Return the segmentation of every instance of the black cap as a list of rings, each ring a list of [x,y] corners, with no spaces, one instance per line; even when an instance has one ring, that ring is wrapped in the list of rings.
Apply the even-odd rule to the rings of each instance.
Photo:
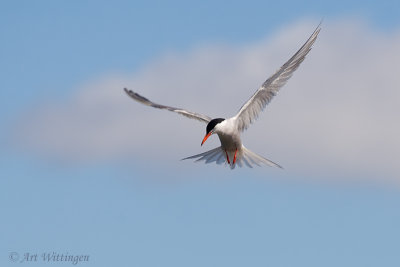
[[[226,119],[220,118],[215,118],[217,119],[212,119],[207,125],[206,129],[206,133],[208,133],[213,130],[215,126],[219,123],[220,123]]]

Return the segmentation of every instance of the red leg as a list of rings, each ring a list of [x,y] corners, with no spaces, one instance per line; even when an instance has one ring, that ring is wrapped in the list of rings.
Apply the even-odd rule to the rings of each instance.
[[[236,148],[234,156],[233,163],[234,165],[236,163],[237,155],[237,148]]]
[[[225,149],[226,155],[226,156],[228,164],[230,164],[230,162],[228,154],[226,150]]]

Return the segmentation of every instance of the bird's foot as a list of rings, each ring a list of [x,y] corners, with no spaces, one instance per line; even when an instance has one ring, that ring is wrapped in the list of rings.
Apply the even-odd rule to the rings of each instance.
[[[232,166],[236,163],[237,157],[237,153],[238,149],[236,148],[232,164]],[[231,163],[229,157],[229,156],[226,150],[225,149],[226,157],[227,161],[230,166]]]
[[[230,164],[230,162],[228,154],[226,150],[225,151],[228,164]]]
[[[236,148],[234,156],[233,163],[234,165],[236,163],[237,155],[237,153],[238,149]]]

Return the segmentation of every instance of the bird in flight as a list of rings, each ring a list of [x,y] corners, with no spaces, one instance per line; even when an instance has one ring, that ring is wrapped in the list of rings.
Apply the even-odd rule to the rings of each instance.
[[[153,102],[133,91],[126,88],[123,89],[131,98],[141,103],[155,108],[168,110],[199,121],[206,123],[206,134],[201,143],[202,146],[212,134],[217,134],[220,140],[221,146],[205,152],[182,159],[198,159],[195,161],[204,161],[208,163],[216,162],[218,164],[224,163],[229,165],[232,170],[237,164],[239,167],[246,166],[251,168],[255,165],[267,165],[282,168],[280,165],[253,152],[246,148],[242,143],[240,135],[245,130],[254,122],[264,108],[286,83],[308,54],[317,38],[321,29],[319,24],[310,37],[298,51],[258,88],[246,103],[241,107],[236,115],[228,119],[220,118],[216,118],[212,119],[211,117],[179,108],[162,105]]]

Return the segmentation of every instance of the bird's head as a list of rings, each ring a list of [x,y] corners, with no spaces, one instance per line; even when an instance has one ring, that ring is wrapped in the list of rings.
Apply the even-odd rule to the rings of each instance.
[[[206,134],[201,144],[202,146],[206,140],[214,133],[216,125],[217,125],[226,119],[220,118],[215,118],[217,119],[212,119],[207,125],[206,130]]]

